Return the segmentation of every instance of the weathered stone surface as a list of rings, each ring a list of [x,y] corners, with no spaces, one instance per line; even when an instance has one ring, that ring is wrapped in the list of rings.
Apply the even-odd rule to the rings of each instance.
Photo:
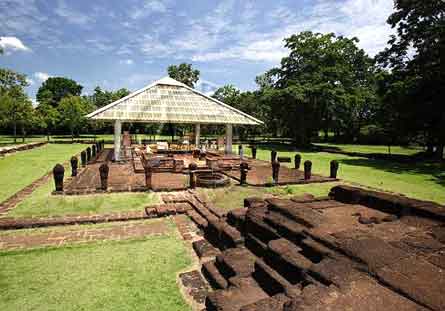
[[[444,293],[445,283],[445,270],[438,267],[421,258],[415,257],[405,257],[381,268],[376,271],[379,280],[393,289],[403,293],[412,299],[434,310],[445,310],[445,297]]]
[[[193,270],[193,271],[182,273],[179,276],[180,280],[186,291],[189,296],[191,296],[194,301],[199,304],[203,304],[208,293],[208,287],[198,270]]]
[[[221,253],[221,252],[204,239],[199,239],[201,240],[194,241],[192,244],[193,248],[198,256],[199,258],[212,257],[216,256]]]
[[[223,276],[227,279],[234,276],[245,277],[250,276],[254,269],[255,256],[245,247],[238,247],[226,250],[221,254],[216,257],[216,263],[219,270]]]
[[[261,198],[257,197],[248,197],[244,199],[244,207],[248,208],[253,207],[258,207],[265,206],[266,204],[265,200]]]
[[[284,304],[290,302],[290,298],[283,294],[279,294],[272,297],[266,298],[252,304],[245,306],[240,309],[240,311],[261,311],[282,310]]]
[[[277,233],[276,230],[266,223],[265,223],[263,219],[265,215],[265,212],[258,209],[249,209],[246,215],[245,231],[253,235],[262,241],[266,243],[272,240],[277,239],[280,237]]]
[[[278,212],[309,228],[317,226],[321,224],[323,220],[323,215],[314,210],[305,208],[304,203],[296,203],[289,200],[272,199],[268,200],[269,204],[269,210]]]
[[[188,210],[187,213],[188,216],[197,224],[199,228],[203,229],[207,228],[208,224],[207,220],[195,211],[193,210]]]
[[[240,287],[230,287],[226,290],[218,290],[211,293],[207,296],[205,305],[208,311],[239,311],[241,307],[248,305],[263,299],[268,298],[268,296],[255,281],[251,278],[246,278],[244,282],[240,284]]]
[[[240,209],[235,209],[230,211],[227,215],[227,222],[231,225],[235,227],[240,231],[243,232],[244,230],[245,217],[247,212],[247,208],[238,208]]]
[[[276,295],[280,293],[293,292],[293,285],[263,261],[259,259],[255,261],[255,268],[253,276],[261,286],[268,294],[270,296]]]
[[[290,200],[299,203],[310,202],[314,200],[316,198],[311,194],[305,193],[305,194],[297,196],[290,198]]]
[[[304,236],[303,231],[306,227],[279,213],[275,212],[269,212],[264,218],[265,223],[266,223],[275,229],[277,233],[281,236],[286,236],[286,238],[294,241],[298,241],[305,237]]]
[[[226,279],[220,273],[215,265],[215,261],[214,260],[206,262],[202,266],[202,272],[203,274],[206,278],[213,289],[224,289],[228,287],[228,283]]]
[[[221,225],[221,230],[222,228],[220,235],[221,241],[226,248],[237,247],[243,245],[244,241],[244,238],[239,231],[235,228],[231,226],[226,223],[225,223]]]
[[[364,235],[362,236],[358,234],[350,233],[341,233],[334,236],[338,237],[336,241],[341,250],[345,252],[349,256],[361,262],[365,263],[369,270],[373,272],[382,267],[395,263],[403,258],[407,258],[409,254],[398,248],[394,247],[382,240],[377,238]]]

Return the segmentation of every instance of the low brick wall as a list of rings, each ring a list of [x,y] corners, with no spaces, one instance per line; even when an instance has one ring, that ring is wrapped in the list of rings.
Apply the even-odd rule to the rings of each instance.
[[[13,153],[19,151],[27,150],[39,147],[44,145],[48,143],[46,142],[33,142],[35,143],[24,144],[11,146],[1,147],[0,150],[0,155],[8,154],[9,153]]]

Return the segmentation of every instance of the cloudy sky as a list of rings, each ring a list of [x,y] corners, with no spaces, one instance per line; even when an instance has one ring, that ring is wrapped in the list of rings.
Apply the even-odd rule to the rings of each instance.
[[[225,84],[233,84],[243,90],[255,88],[254,77],[277,65],[286,52],[283,46],[283,39],[291,34],[307,30],[318,32],[334,32],[339,35],[359,37],[359,45],[372,55],[383,49],[392,31],[385,22],[393,7],[392,0],[224,0],[70,0],[0,0],[0,44],[6,52],[0,59],[0,67],[5,67],[27,74],[30,85],[27,90],[32,98],[43,81],[51,76],[67,76],[79,82],[87,93],[98,85],[106,89],[125,87],[136,90],[166,75],[166,66],[183,62],[191,63],[201,71],[201,80],[198,88],[206,92]]]

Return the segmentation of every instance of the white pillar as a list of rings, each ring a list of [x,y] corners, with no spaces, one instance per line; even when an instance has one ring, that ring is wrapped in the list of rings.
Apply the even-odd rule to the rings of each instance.
[[[196,124],[195,127],[195,144],[196,148],[199,148],[200,140],[200,124]]]
[[[225,153],[228,154],[232,153],[232,142],[233,128],[232,124],[227,124],[226,127],[226,138]]]
[[[114,126],[114,157],[115,161],[119,161],[120,159],[121,139],[121,132],[122,124],[120,120],[116,120]]]

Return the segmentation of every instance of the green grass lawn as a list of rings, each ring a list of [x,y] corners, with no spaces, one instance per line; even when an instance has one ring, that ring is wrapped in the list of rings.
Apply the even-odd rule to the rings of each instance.
[[[52,169],[55,164],[64,162],[69,160],[71,156],[78,153],[87,147],[87,145],[75,144],[65,144],[63,145],[47,145],[37,148],[25,151],[21,151],[7,156],[0,159],[0,202],[4,200],[42,176]]]
[[[191,260],[184,245],[171,226],[170,232],[162,236],[150,237],[140,240],[95,243],[57,248],[48,248],[20,251],[0,252],[0,290],[1,294],[0,310],[62,310],[66,311],[77,310],[191,310],[183,299],[176,284],[176,274],[190,265]]]
[[[435,163],[421,162],[416,164],[410,163],[400,163],[383,160],[377,160],[360,157],[352,157],[339,154],[334,154],[322,152],[311,152],[297,150],[302,156],[302,163],[307,160],[311,160],[314,173],[320,174],[325,176],[329,175],[329,164],[331,160],[337,160],[340,164],[338,176],[343,181],[350,183],[403,194],[410,197],[437,202],[441,204],[445,204],[445,163]],[[273,147],[263,147],[257,149],[257,158],[270,161],[270,151]],[[297,151],[278,147],[277,146],[278,156],[290,156],[292,160]],[[245,148],[245,154],[250,157],[250,148]],[[233,151],[237,150],[237,146],[235,146]],[[288,164],[293,167],[293,163]]]
[[[257,187],[233,185],[229,187],[212,189],[198,188],[198,194],[213,203],[216,207],[228,210],[243,207],[244,198],[254,196],[260,197],[277,196],[284,197],[301,195],[307,193],[309,193],[317,197],[323,196],[327,196],[331,188],[340,183],[318,183],[302,185],[293,185],[274,187]]]
[[[316,143],[314,145],[322,147],[327,147],[339,150],[340,151],[348,152],[369,153],[375,153],[388,154],[388,146],[378,145],[365,145],[343,144]],[[416,146],[405,147],[403,146],[391,146],[390,151],[391,149],[391,154],[406,155],[411,155],[415,154],[424,150],[423,148]]]
[[[48,183],[40,187],[36,190],[28,197],[7,213],[4,217],[13,217],[17,218],[24,217],[41,217],[71,215],[98,214],[136,210],[141,210],[148,205],[159,203],[159,196],[155,193],[119,193],[105,194],[70,196],[52,195],[51,193],[54,189],[53,181],[51,179]]]

